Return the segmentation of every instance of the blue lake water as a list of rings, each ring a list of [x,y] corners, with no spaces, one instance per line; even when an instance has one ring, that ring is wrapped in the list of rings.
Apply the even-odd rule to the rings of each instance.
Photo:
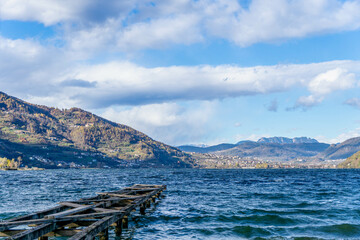
[[[144,217],[136,213],[130,219],[129,229],[123,232],[121,239],[360,239],[360,170],[248,170],[148,169],[104,170],[56,170],[34,171],[0,171],[0,220],[41,210],[54,206],[57,202],[93,196],[96,192],[116,190],[136,183],[147,184],[166,184],[168,188],[163,199],[153,208],[148,210]]]

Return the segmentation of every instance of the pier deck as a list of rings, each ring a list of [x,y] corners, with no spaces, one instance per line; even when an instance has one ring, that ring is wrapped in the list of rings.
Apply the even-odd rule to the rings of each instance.
[[[69,240],[76,240],[85,239],[89,240],[94,239],[97,235],[102,240],[108,239],[109,226],[114,226],[115,235],[120,236],[123,228],[128,228],[128,216],[139,207],[141,215],[145,213],[145,209],[155,202],[155,199],[159,197],[162,191],[166,189],[166,185],[149,185],[137,184],[117,191],[97,193],[97,196],[74,201],[60,202],[56,207],[35,213],[10,219],[0,223],[0,237],[8,237],[7,240],[32,240],[34,239],[45,240],[49,237],[69,237]]]

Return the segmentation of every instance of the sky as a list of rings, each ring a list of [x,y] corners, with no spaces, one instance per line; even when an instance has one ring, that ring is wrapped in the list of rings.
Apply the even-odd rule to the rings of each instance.
[[[1,0],[0,5],[0,91],[33,103],[61,108],[79,107],[113,121],[130,126],[170,145],[234,143],[243,140],[256,140],[260,138],[273,136],[296,137],[304,136],[314,138],[322,142],[337,143],[360,134],[360,0],[141,0]]]

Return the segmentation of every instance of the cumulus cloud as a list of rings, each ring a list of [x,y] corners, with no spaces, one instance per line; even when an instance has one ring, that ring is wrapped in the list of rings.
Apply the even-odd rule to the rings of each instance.
[[[272,42],[286,39],[306,37],[312,35],[345,31],[358,29],[360,25],[360,2],[356,0],[351,1],[329,0],[307,0],[301,1],[279,0],[252,0],[247,8],[235,0],[179,0],[169,1],[159,0],[151,1],[125,0],[121,1],[111,0],[106,1],[94,0],[89,1],[85,0],[72,1],[68,0],[29,0],[25,2],[21,0],[2,0],[0,4],[1,13],[0,18],[6,20],[37,21],[47,26],[56,25],[63,27],[64,38],[72,50],[106,48],[121,51],[129,51],[147,48],[161,48],[176,44],[191,44],[213,38],[225,39],[241,46],[247,46],[261,42]]]
[[[311,95],[298,98],[297,107],[310,107],[319,103],[332,92],[359,86],[359,82],[356,78],[360,71],[360,61],[337,61],[309,64],[297,64],[249,67],[241,67],[234,65],[227,65],[211,66],[207,65],[191,66],[178,66],[147,68],[130,62],[118,61],[97,64],[85,63],[79,64],[74,56],[52,47],[45,47],[30,39],[26,40],[12,40],[0,37],[0,86],[2,90],[26,99],[36,99],[39,103],[55,105],[66,103],[87,108],[104,108],[114,105],[137,105],[170,102],[181,100],[211,100],[243,96],[287,91],[300,87],[308,90]],[[45,102],[40,102],[42,97]],[[271,109],[276,109],[274,104]]]
[[[352,98],[347,100],[343,103],[348,105],[351,106],[352,106],[356,108],[360,109],[360,98]]]
[[[356,128],[354,129],[353,129],[344,133],[342,133],[334,138],[332,138],[328,139],[323,137],[324,138],[318,137],[324,142],[325,142],[333,144],[340,143],[347,140],[351,138],[359,137],[360,135],[360,128]]]
[[[99,0],[79,0],[75,1],[69,0],[29,0],[25,1],[21,0],[4,0],[0,2],[1,16],[0,14],[0,19],[5,20],[37,21],[47,26],[63,23],[74,23],[86,25],[90,23],[100,23],[109,18],[115,18],[121,16],[130,12],[135,8],[138,1],[134,0],[124,0],[120,1],[112,0],[103,1]]]
[[[357,13],[360,9],[360,1],[344,1],[328,0],[330,1],[316,0],[295,1],[279,0],[270,1],[264,0],[253,0],[250,4],[247,10],[233,4],[229,7],[224,8],[228,11],[228,14],[219,14],[209,15],[212,17],[208,26],[209,30],[215,35],[219,37],[227,38],[242,46],[246,46],[260,42],[270,42],[278,40],[303,37],[315,34],[320,34],[326,32],[333,32],[356,29],[360,27],[360,17]],[[219,3],[224,3],[225,6],[229,6],[228,1],[219,1]]]
[[[66,56],[57,49],[50,47],[47,48],[41,45],[37,42],[30,39],[26,40],[19,39],[17,40],[12,40],[4,38],[0,36],[0,87],[5,91],[18,94],[19,97],[24,97],[25,94],[48,95],[58,90],[54,86],[54,82],[59,78],[61,79],[64,72],[64,66],[68,66],[68,62],[64,60]],[[71,61],[71,57],[66,60]]]
[[[3,64],[0,65],[0,88],[21,98],[42,100],[38,97],[43,97],[47,104],[70,103],[77,106],[89,108],[104,108],[114,105],[138,105],[171,102],[181,100],[210,100],[287,91],[300,87],[309,90],[310,96],[299,98],[298,106],[312,106],[322,101],[325,96],[336,90],[345,90],[349,88],[358,86],[356,78],[360,71],[360,61],[338,61],[308,64],[299,64],[247,67],[241,67],[234,65],[227,65],[211,66],[207,65],[191,66],[178,66],[147,68],[130,62],[118,61],[96,64],[87,63],[79,64],[66,53],[50,48],[46,48],[31,40],[12,40],[0,38],[0,59]],[[61,96],[61,101],[56,100],[59,96]]]
[[[294,107],[293,108],[289,108],[289,110],[295,110],[299,108],[301,108],[304,110],[306,110],[312,107],[317,105],[323,101],[324,97],[322,96],[317,96],[312,95],[308,96],[301,96],[297,101]]]
[[[162,48],[167,46],[170,44],[190,44],[202,41],[203,37],[199,30],[200,27],[196,23],[200,19],[194,14],[183,14],[175,17],[163,18],[150,21],[133,24],[117,34],[117,44],[123,51],[129,48],[133,49],[142,48]]]
[[[97,83],[95,82],[90,82],[79,79],[68,79],[70,80],[65,80],[60,83],[60,87],[74,87],[89,88],[93,88],[95,87]]]
[[[308,89],[312,94],[308,96],[303,96],[298,99],[296,104],[292,109],[303,108],[301,109],[305,110],[312,107],[320,103],[324,100],[325,96],[335,91],[349,89],[355,87],[357,82],[354,73],[349,73],[348,70],[340,68],[335,68],[319,74],[310,81],[307,85]]]
[[[345,90],[354,86],[356,81],[353,72],[360,73],[360,62],[336,61],[327,63],[292,65],[262,66],[245,68],[229,65],[222,65],[214,67],[205,65],[201,66],[174,66],[168,67],[146,68],[127,62],[116,62],[82,67],[77,69],[76,73],[72,73],[68,78],[81,79],[91,82],[97,82],[97,87],[92,89],[79,89],[69,97],[80,102],[87,102],[90,106],[105,107],[112,104],[127,105],[135,105],[157,103],[181,100],[209,100],[251,95],[288,91],[296,87],[309,88],[310,96],[299,98],[297,105],[309,107],[321,102],[326,95],[337,90]]]
[[[355,83],[355,75],[352,73],[348,73],[347,69],[336,68],[320,74],[315,77],[314,79],[309,82],[308,87],[309,91],[316,95],[326,95],[334,91],[339,90],[343,90],[348,89],[353,87]]]
[[[217,105],[216,102],[205,102],[194,103],[192,108],[186,108],[176,103],[172,103],[152,104],[140,106],[136,106],[129,109],[118,109],[111,107],[107,108],[101,115],[106,118],[111,120],[129,125],[153,137],[158,140],[176,145],[192,142],[198,142],[207,134],[209,129],[208,122],[214,113],[215,109]]]

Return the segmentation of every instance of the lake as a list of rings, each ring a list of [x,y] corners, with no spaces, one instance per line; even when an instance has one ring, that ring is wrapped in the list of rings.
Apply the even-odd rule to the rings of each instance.
[[[162,199],[143,216],[136,213],[130,218],[129,229],[124,231],[121,239],[360,239],[360,170],[279,170],[275,169],[263,170],[216,170],[194,169],[96,169],[92,170],[56,170],[34,171],[0,171],[0,220],[45,209],[56,205],[57,202],[93,196],[97,192],[110,191],[136,184],[166,184],[167,188]]]

